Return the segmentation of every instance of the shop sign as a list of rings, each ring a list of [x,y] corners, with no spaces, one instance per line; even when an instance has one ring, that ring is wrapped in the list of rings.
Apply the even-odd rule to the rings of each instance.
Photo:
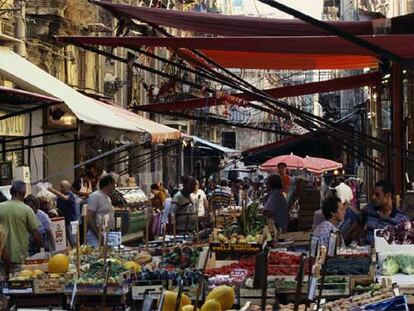
[[[222,253],[235,254],[255,254],[259,253],[262,249],[262,244],[254,243],[210,243],[210,248],[212,252]]]
[[[51,228],[53,235],[55,239],[56,249],[54,250],[58,251],[62,251],[66,250],[67,247],[66,242],[66,238],[65,221],[63,217],[59,217],[57,218],[52,218]]]
[[[16,116],[15,116],[0,120],[0,136],[24,136],[24,128],[25,118],[24,114]],[[0,116],[4,116],[8,113],[3,112],[0,112]]]

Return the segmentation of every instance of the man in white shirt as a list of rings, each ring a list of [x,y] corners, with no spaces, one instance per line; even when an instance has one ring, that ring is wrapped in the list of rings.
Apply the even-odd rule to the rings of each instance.
[[[95,247],[99,247],[99,225],[100,227],[107,218],[108,220],[108,225],[111,230],[114,226],[114,209],[111,202],[109,195],[115,190],[115,180],[113,176],[108,174],[101,177],[99,181],[99,190],[95,191],[88,197],[87,206],[88,229],[87,236],[87,244],[91,245]]]
[[[200,185],[198,180],[196,180],[196,187],[195,192],[191,193],[190,197],[198,211],[198,217],[204,217],[205,213],[205,208],[208,207],[208,201],[205,193],[201,188],[200,190]]]
[[[345,180],[343,177],[339,177],[338,180],[339,185],[335,187],[336,192],[336,196],[341,199],[341,202],[346,205],[344,206],[348,206],[350,205],[353,198],[353,192],[351,188],[346,183],[345,185]]]

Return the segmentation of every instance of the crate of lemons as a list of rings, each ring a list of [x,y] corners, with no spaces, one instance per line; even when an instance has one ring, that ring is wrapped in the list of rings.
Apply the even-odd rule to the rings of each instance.
[[[190,298],[186,295],[182,293],[180,304],[179,311],[225,311],[230,310],[233,306],[235,299],[235,293],[234,288],[226,285],[222,285],[215,288],[209,293],[204,303],[200,308],[196,308],[191,302]],[[177,292],[171,291],[164,291],[163,296],[163,300],[162,311],[168,311],[175,310],[178,295]]]
[[[24,269],[14,274],[15,275],[8,280],[11,282],[32,282],[33,286],[33,292],[38,294],[53,293],[63,293],[66,281],[73,277],[73,273],[69,272],[69,258],[63,254],[57,254],[49,259],[47,267],[47,271],[38,268],[38,265],[26,265]],[[33,269],[29,268],[33,266]]]

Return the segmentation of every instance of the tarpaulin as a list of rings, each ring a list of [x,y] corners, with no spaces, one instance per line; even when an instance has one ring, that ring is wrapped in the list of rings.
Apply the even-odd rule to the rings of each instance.
[[[365,86],[378,86],[381,81],[381,75],[378,71],[372,73],[364,74],[341,78],[334,79],[318,82],[313,82],[304,84],[274,88],[265,90],[263,91],[275,98],[281,98],[304,95],[311,94],[322,93],[341,90],[359,88]],[[188,110],[223,104],[223,102],[214,97],[208,97],[204,98],[177,101],[166,103],[143,105],[137,107],[137,108],[144,111],[157,112],[169,111]],[[255,97],[249,94],[241,93],[239,94],[232,94],[234,97],[249,101],[254,101]]]
[[[106,1],[92,1],[96,4],[108,10],[115,16],[120,18],[125,17],[142,21],[147,23],[170,27],[200,33],[204,33],[228,36],[255,36],[259,35],[270,36],[313,36],[326,35],[329,33],[324,30],[301,21],[294,19],[281,19],[241,16],[209,13],[183,12],[182,11],[140,7],[132,5],[110,3]],[[349,33],[358,35],[369,34],[373,34],[373,30],[372,21],[331,21],[327,23]]]
[[[353,69],[371,67],[376,67],[378,62],[372,52],[338,37],[327,36],[323,37],[242,37],[208,38],[201,37],[179,38],[139,37],[59,37],[58,41],[80,45],[101,45],[115,47],[120,46],[130,48],[138,48],[144,46],[150,46],[165,47],[175,49],[183,48],[194,49],[199,49],[222,66],[230,68],[283,69]],[[380,35],[378,36],[360,36],[365,40],[390,51],[404,58],[414,58],[414,35]]]
[[[58,37],[59,40],[67,43],[92,45],[119,46],[131,48],[138,48],[142,46],[150,46],[174,48],[174,49],[183,48],[203,50],[259,52],[285,54],[311,54],[310,57],[315,54],[320,55],[358,55],[375,56],[371,51],[338,37],[332,36],[304,37],[270,37],[266,36],[252,37],[185,37],[175,38],[153,37],[76,37]],[[410,58],[414,57],[414,35],[378,35],[374,36],[359,36],[360,38],[398,55],[403,58]]]

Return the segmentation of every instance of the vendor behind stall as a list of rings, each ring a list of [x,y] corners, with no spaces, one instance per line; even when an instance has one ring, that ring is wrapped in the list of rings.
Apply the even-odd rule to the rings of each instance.
[[[112,175],[108,174],[101,177],[99,181],[99,190],[92,193],[89,197],[87,202],[88,206],[87,217],[88,221],[87,244],[98,247],[99,241],[99,227],[104,216],[108,215],[109,219],[109,229],[113,228],[114,224],[114,209],[111,203],[109,195],[115,190],[115,180]]]
[[[281,176],[276,174],[272,174],[267,177],[266,185],[267,189],[267,194],[265,200],[263,212],[264,215],[272,219],[274,223],[281,232],[287,232],[289,220],[289,213],[286,199],[283,193],[283,184]]]
[[[195,208],[194,204],[191,200],[191,193],[194,192],[196,186],[195,177],[188,175],[183,178],[183,187],[180,191],[176,193],[171,202],[171,216],[172,224],[175,224],[176,232],[179,233],[188,233],[196,231],[196,226],[197,216],[195,212]]]
[[[374,242],[374,229],[382,229],[390,225],[394,225],[410,220],[405,213],[404,213],[395,206],[394,197],[394,185],[388,181],[380,181],[375,184],[374,195],[373,193],[372,202],[362,210],[362,223],[366,231],[366,243],[371,244]]]
[[[68,181],[64,180],[60,184],[60,191],[55,190],[51,186],[48,190],[52,193],[57,196],[57,207],[59,214],[65,218],[66,237],[71,247],[75,247],[76,241],[74,236],[72,233],[71,222],[78,220],[78,215],[76,207],[76,199],[74,194],[71,190],[71,185]]]
[[[345,209],[343,204],[338,197],[330,197],[325,199],[322,205],[322,212],[324,216],[325,220],[316,227],[313,233],[313,235],[319,238],[319,245],[328,247],[331,232],[339,232],[338,224],[344,220],[345,214]]]

